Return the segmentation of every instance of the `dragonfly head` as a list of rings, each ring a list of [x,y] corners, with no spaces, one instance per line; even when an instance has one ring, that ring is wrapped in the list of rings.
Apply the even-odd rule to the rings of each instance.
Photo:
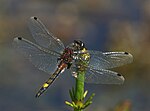
[[[83,50],[85,48],[85,44],[81,41],[79,40],[74,40],[73,45],[73,46],[75,49],[76,50]]]

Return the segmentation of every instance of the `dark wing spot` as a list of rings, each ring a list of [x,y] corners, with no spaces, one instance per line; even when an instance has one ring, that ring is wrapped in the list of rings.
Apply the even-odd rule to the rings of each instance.
[[[20,37],[18,37],[18,40],[22,40],[22,38]]]
[[[128,55],[130,53],[124,52],[124,54]]]
[[[35,20],[37,20],[37,17],[34,17]]]
[[[117,76],[123,76],[121,74],[117,74]]]

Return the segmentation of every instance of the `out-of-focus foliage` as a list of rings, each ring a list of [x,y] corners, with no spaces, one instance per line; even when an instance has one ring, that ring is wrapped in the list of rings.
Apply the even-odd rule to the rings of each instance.
[[[129,100],[125,100],[127,101],[124,101],[118,105],[116,107],[114,111],[131,111],[131,102]]]
[[[96,93],[93,103],[89,108],[89,110],[100,111],[107,111],[114,108],[120,101],[130,100],[132,107],[132,111],[149,111],[150,101],[150,91],[149,87],[150,75],[150,30],[150,0],[43,0],[0,0],[0,99],[0,110],[5,111],[14,111],[18,110],[25,111],[44,111],[48,110],[55,111],[64,111],[69,110],[67,106],[65,106],[64,101],[69,100],[68,91],[74,83],[74,80],[69,72],[63,73],[55,83],[49,89],[45,95],[38,99],[33,98],[35,93],[39,87],[49,75],[44,74],[44,72],[39,71],[31,64],[12,48],[12,41],[14,37],[21,36],[32,41],[33,40],[27,26],[27,21],[30,16],[36,16],[42,20],[42,21],[54,35],[58,37],[66,44],[73,41],[75,39],[80,39],[85,42],[88,49],[107,51],[127,51],[134,55],[134,63],[113,70],[115,70],[125,76],[126,80],[124,84],[120,86],[116,85],[91,85],[87,84],[85,87],[90,91]]]

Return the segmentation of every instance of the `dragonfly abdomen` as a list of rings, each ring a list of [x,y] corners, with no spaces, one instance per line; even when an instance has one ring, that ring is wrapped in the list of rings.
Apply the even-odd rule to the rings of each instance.
[[[42,86],[38,92],[37,91],[36,97],[38,97],[47,90],[47,89],[56,79],[59,75],[59,74],[63,72],[67,66],[67,64],[61,64],[60,67],[57,68],[57,69],[49,78]]]

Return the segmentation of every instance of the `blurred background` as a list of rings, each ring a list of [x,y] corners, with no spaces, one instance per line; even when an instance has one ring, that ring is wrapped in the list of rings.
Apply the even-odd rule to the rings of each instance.
[[[96,95],[93,100],[93,104],[86,109],[89,111],[123,111],[118,109],[127,106],[132,111],[150,111],[150,89],[149,85],[150,77],[150,0],[42,0],[0,0],[0,111],[19,111],[17,110],[25,111],[65,111],[72,110],[63,102],[66,100],[70,101],[68,90],[74,85],[74,79],[67,71],[60,76],[57,80],[48,90],[44,95],[37,99],[34,97],[36,92],[49,76],[49,75],[37,69],[19,53],[14,50],[12,46],[12,42],[14,37],[20,36],[33,41],[27,25],[28,19],[32,16],[37,16],[45,24],[49,31],[59,38],[67,45],[75,39],[81,39],[86,45],[88,49],[103,51],[123,51],[130,52],[134,57],[133,63],[125,66],[114,69],[113,70],[122,74],[126,80],[123,85],[104,85],[86,84],[85,89],[89,90],[90,95],[93,91]],[[120,108],[119,105],[124,105]]]

